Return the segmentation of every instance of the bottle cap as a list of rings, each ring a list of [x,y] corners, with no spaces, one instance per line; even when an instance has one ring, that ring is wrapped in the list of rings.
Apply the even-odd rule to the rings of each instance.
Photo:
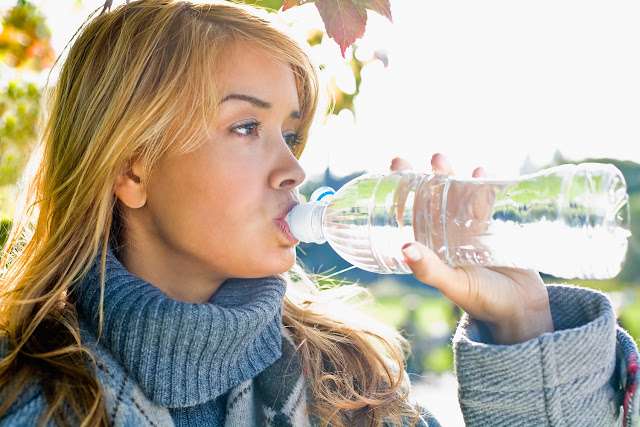
[[[324,186],[317,189],[312,193],[309,203],[303,203],[296,206],[291,210],[285,219],[289,225],[290,231],[294,237],[302,242],[322,244],[326,241],[322,228],[322,217],[324,210],[335,193],[334,189],[328,186]]]
[[[331,187],[327,186],[323,186],[318,188],[311,194],[310,201],[313,202],[317,201],[321,201],[326,204],[328,204],[328,201],[332,198],[336,191]]]
[[[316,243],[320,244],[325,242],[321,226],[322,218],[322,213],[327,204],[319,202],[301,203],[294,207],[289,213],[285,219],[289,225],[290,231],[294,238],[306,243]]]

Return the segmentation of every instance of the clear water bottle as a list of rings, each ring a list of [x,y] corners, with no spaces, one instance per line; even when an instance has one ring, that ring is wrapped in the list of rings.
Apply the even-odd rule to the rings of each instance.
[[[315,192],[310,202],[296,206],[287,218],[293,236],[304,242],[329,243],[340,256],[357,267],[377,273],[411,273],[401,252],[402,245],[416,240],[428,246],[443,260],[452,266],[499,266],[532,269],[561,278],[605,279],[618,275],[626,255],[630,233],[628,199],[625,179],[617,168],[609,164],[585,163],[577,165],[563,165],[511,179],[459,178],[436,174],[425,174],[408,171],[385,174],[366,174],[349,182],[335,193],[324,187]]]

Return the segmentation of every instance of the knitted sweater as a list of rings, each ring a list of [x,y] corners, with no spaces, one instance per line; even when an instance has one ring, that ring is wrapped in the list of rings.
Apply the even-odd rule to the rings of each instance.
[[[276,278],[226,281],[208,304],[189,304],[176,302],[150,284],[131,275],[110,252],[107,263],[102,330],[99,334],[97,310],[100,300],[98,262],[94,263],[91,271],[76,289],[83,341],[98,358],[98,373],[110,422],[117,426],[304,426],[315,424],[306,413],[308,390],[293,344],[280,325],[285,284]],[[556,331],[516,345],[494,345],[480,322],[465,317],[459,326],[453,341],[460,402],[467,425],[472,426],[638,426],[640,399],[636,391],[638,351],[634,341],[617,326],[609,300],[602,293],[570,286],[549,286],[549,294]],[[34,425],[47,408],[44,396],[38,384],[33,385],[0,421],[0,426]],[[419,426],[438,426],[437,421],[425,410],[418,421]],[[7,350],[0,340],[0,355]]]

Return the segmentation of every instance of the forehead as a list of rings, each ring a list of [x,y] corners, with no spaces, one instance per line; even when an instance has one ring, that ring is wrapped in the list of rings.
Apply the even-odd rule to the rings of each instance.
[[[238,46],[233,48],[220,66],[219,82],[220,94],[223,98],[230,93],[247,94],[271,102],[280,102],[288,104],[292,108],[297,109],[299,104],[296,82],[293,70],[290,64],[276,59],[272,56],[258,52],[253,49]]]

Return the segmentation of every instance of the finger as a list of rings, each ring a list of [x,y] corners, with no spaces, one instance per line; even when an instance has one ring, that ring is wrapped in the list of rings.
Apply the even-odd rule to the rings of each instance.
[[[453,175],[454,173],[451,165],[448,160],[442,153],[437,153],[432,156],[431,165],[434,171],[434,172],[449,175]]]
[[[486,231],[488,224],[492,216],[496,196],[492,187],[487,185],[480,185],[470,197],[469,202],[469,206],[471,217],[473,220],[471,226],[473,231],[480,233]]]
[[[416,278],[424,283],[431,285],[439,289],[446,295],[450,294],[455,287],[459,287],[460,281],[465,279],[460,276],[460,272],[446,264],[432,251],[422,244],[417,242],[405,244],[402,249],[406,261]]]
[[[412,167],[411,163],[407,160],[401,157],[397,157],[393,159],[392,159],[390,167],[391,171],[408,170],[412,169]]]
[[[482,177],[486,177],[487,175],[485,169],[482,167],[478,167],[473,171],[472,176],[472,177],[477,178]]]

